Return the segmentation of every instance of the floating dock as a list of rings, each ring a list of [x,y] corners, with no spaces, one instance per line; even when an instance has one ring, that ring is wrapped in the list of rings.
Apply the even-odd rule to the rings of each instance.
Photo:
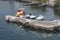
[[[60,22],[58,21],[42,21],[30,19],[23,18],[14,16],[8,16],[10,15],[6,16],[5,15],[5,20],[10,22],[14,22],[22,24],[24,27],[32,28],[38,30],[46,32],[60,32]]]

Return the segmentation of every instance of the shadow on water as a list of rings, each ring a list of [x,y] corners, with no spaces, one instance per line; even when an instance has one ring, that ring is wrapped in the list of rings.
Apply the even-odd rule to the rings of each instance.
[[[55,9],[54,10],[55,15],[60,16],[60,11]]]
[[[30,10],[41,10],[39,11],[45,12],[46,11],[46,7],[40,7],[34,6],[30,6]]]

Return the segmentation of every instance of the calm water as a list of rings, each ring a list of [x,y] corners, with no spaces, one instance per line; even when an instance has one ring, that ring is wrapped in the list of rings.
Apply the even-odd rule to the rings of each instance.
[[[55,34],[49,33],[51,34],[43,33],[38,32],[40,33],[37,32],[24,29],[19,26],[16,25],[18,24],[6,23],[4,20],[4,16],[7,15],[15,15],[16,12],[18,8],[25,8],[26,13],[31,13],[37,16],[37,15],[41,15],[40,14],[44,16],[45,18],[45,20],[49,20],[60,19],[60,12],[55,10],[52,8],[47,7],[43,8],[37,8],[34,6],[23,6],[23,4],[15,1],[0,1],[0,40],[60,40],[60,34]]]

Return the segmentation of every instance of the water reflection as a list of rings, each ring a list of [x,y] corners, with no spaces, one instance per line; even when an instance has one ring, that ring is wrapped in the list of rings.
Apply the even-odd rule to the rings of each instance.
[[[38,10],[39,11],[40,9],[41,12],[45,12],[46,7],[40,7],[34,6],[30,6],[30,9],[33,10]]]
[[[35,15],[39,14],[38,15],[40,14],[44,16],[45,18],[45,20],[53,20],[60,19],[59,16],[60,18],[60,12],[59,11],[54,9],[55,8],[47,7],[42,7],[30,6],[30,10],[33,10],[31,11],[35,10],[34,11],[33,14],[35,11]]]
[[[58,10],[54,10],[55,15],[60,16],[60,11]]]

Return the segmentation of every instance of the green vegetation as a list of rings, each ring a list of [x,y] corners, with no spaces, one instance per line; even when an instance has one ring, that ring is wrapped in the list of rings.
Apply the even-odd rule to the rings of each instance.
[[[57,4],[60,4],[60,0],[55,0],[56,5]],[[39,1],[44,3],[48,1],[49,0],[39,0]]]
[[[48,1],[49,0],[30,0],[30,2],[34,1],[38,1],[44,3]]]
[[[60,7],[60,0],[55,0],[55,8],[58,7]]]
[[[55,5],[56,7],[60,6],[60,0],[55,0]],[[49,0],[39,0],[40,2],[45,3]]]
[[[60,0],[55,0],[55,5],[56,7],[60,6]],[[38,1],[42,3],[45,3],[50,0],[35,0]],[[33,0],[29,0],[31,1]]]
[[[49,0],[38,0],[43,3],[44,3],[48,1]]]
[[[56,2],[55,0],[56,4],[60,4],[60,0],[56,0]]]

